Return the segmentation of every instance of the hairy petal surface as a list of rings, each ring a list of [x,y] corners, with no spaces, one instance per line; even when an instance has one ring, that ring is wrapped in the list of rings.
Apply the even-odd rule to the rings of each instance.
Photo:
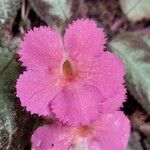
[[[62,91],[54,98],[51,104],[52,110],[60,120],[71,125],[75,126],[82,125],[86,125],[90,122],[96,119],[97,119],[98,116],[100,111],[101,93],[100,92],[97,88],[91,86],[85,85],[78,85],[74,84],[74,85],[64,87]]]
[[[100,91],[102,95],[103,101],[102,107],[102,111],[105,112],[112,112],[116,110],[120,107],[122,106],[122,102],[125,101],[126,95],[125,96],[126,92],[124,85],[124,80],[125,70],[124,66],[122,62],[116,55],[109,52],[105,52],[98,56],[94,57],[93,59],[89,60],[89,63],[87,60],[86,66],[79,71],[82,79],[82,82],[84,82],[88,85],[91,85],[97,87]]]
[[[16,88],[17,92],[17,97],[19,97],[21,101],[22,105],[26,107],[28,111],[31,111],[31,113],[36,113],[40,115],[49,115],[50,113],[50,109],[49,104],[50,102],[57,93],[59,93],[60,88],[57,84],[56,80],[52,75],[51,76],[49,71],[27,71],[20,75],[20,76],[17,82]]]
[[[101,102],[101,107],[102,113],[108,113],[113,112],[117,110],[120,110],[121,107],[123,107],[123,103],[126,99],[126,88],[123,86],[125,85],[121,86],[120,85],[120,89],[119,87],[117,92],[119,93],[113,95],[111,98],[107,99],[102,103]]]
[[[27,67],[28,71],[29,69],[34,70],[40,70],[51,69],[54,67],[58,67],[57,64],[60,64],[61,59],[62,61],[63,51],[62,39],[58,32],[53,31],[50,27],[38,27],[40,28],[35,28],[27,33],[24,38],[24,40],[21,45],[19,51],[20,59],[23,63],[23,65]]]
[[[71,58],[71,59],[80,61],[84,59],[86,61],[87,58],[88,60],[88,57],[92,57],[103,52],[105,46],[103,45],[106,43],[105,34],[102,28],[98,28],[96,23],[95,22],[95,21],[88,19],[80,19],[76,21],[75,21],[71,24],[70,24],[68,29],[66,29],[66,32],[64,38],[64,42],[65,48]]]

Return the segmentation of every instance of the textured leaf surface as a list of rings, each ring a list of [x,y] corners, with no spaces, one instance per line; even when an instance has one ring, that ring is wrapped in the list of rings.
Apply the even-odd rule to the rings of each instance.
[[[0,42],[2,46],[0,48],[0,136],[0,149],[8,149],[11,147],[13,136],[15,133],[17,128],[16,127],[16,122],[14,121],[16,114],[16,113],[14,110],[13,98],[10,93],[11,93],[12,88],[15,83],[15,80],[18,75],[19,72],[18,71],[19,64],[15,61],[14,56],[14,54],[15,48],[10,50],[9,48],[9,44],[13,44],[8,42],[9,38],[7,39],[4,35],[4,37]],[[7,45],[8,47],[5,46]]]
[[[127,86],[132,95],[136,98],[138,102],[142,104],[142,106],[146,109],[149,114],[150,112],[150,36],[146,35],[148,36],[143,37],[143,39],[130,33],[123,33],[119,35],[116,38],[111,41],[110,46],[111,50],[121,57],[126,66],[127,73],[126,76]]]
[[[20,65],[18,61],[16,61],[16,57],[15,53],[19,44],[18,43],[20,42],[20,38],[14,38],[5,30],[4,30],[0,32],[0,37],[2,37],[0,40],[0,150],[23,150],[28,141],[32,131],[33,131],[34,127],[38,125],[39,121],[38,117],[34,117],[32,116],[28,113],[21,107],[18,99],[16,99],[15,94],[15,85],[16,79],[18,76],[20,72]]]
[[[68,21],[72,15],[71,8],[72,4],[72,0],[36,0],[32,1],[34,0],[29,0],[31,4],[31,5],[36,12],[41,18],[42,19],[49,25],[60,27],[60,26],[62,27],[66,21]]]
[[[21,4],[21,0],[0,0],[0,29],[2,28],[3,24],[5,24],[6,21],[12,19],[12,17],[13,17],[17,14],[17,10],[19,9]]]
[[[150,4],[150,0],[120,0],[120,4],[122,9],[124,13],[127,17],[129,20],[134,21],[132,22],[138,21],[144,18],[148,18],[149,20],[150,16],[150,7],[149,9]]]
[[[0,50],[0,139],[0,149],[14,149],[12,148],[12,144],[14,137],[12,136],[16,135],[17,131],[17,122],[15,121],[16,113],[15,109],[14,100],[13,102],[15,96],[11,94],[14,89],[13,90],[15,82],[15,81],[19,73],[19,64],[15,59],[15,52],[17,48],[17,45],[16,40],[18,39],[15,39],[11,41],[11,38],[9,34],[7,34],[7,31],[4,35],[5,30],[3,33],[1,31],[1,37],[0,44],[1,45]],[[19,145],[15,148],[21,149],[20,144],[17,144]]]

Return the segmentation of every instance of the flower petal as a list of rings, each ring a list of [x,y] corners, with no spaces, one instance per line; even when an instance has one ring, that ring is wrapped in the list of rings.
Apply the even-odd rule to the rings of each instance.
[[[42,127],[40,127],[36,130],[32,136],[32,141],[31,139],[32,145],[32,150],[62,150],[66,150],[68,149],[72,139],[73,134],[71,128],[56,124],[55,124],[50,127],[51,126],[46,125]]]
[[[89,58],[87,57],[91,57],[101,53],[104,49],[105,46],[103,45],[106,43],[105,34],[102,28],[98,28],[95,22],[95,21],[87,19],[80,19],[76,21],[75,21],[71,24],[70,24],[68,29],[66,31],[64,38],[64,42],[65,48],[69,54],[69,55],[71,58],[72,59],[76,59],[80,60],[84,59],[85,60]]]
[[[125,150],[128,142],[130,131],[130,126],[129,121],[122,112],[115,112],[111,114],[104,114],[96,121],[89,125],[89,134],[87,131],[87,135],[83,133],[85,132],[86,134],[86,131],[80,127],[77,128],[65,125],[59,122],[54,123],[51,127],[47,125],[44,126],[37,129],[32,136],[32,150],[44,150],[48,149],[57,150],[79,150],[77,149],[84,150]],[[83,128],[87,128],[84,125]]]
[[[105,150],[125,150],[127,145],[130,133],[130,126],[129,121],[122,112],[114,112],[116,113],[108,114],[103,114],[97,123],[95,123],[95,128],[94,130],[95,134],[93,138],[93,139],[90,140],[89,145],[89,146],[93,146],[92,144],[93,142],[99,144],[100,149]],[[91,150],[95,150],[96,149],[88,148]]]
[[[124,66],[122,62],[115,54],[109,52],[105,52],[100,55],[88,61],[87,62],[85,68],[77,67],[82,69],[80,71],[79,69],[80,75],[82,77],[82,81],[86,83],[87,85],[91,85],[96,87],[101,91],[103,99],[102,107],[102,111],[105,112],[112,112],[118,110],[122,105],[123,101],[125,101],[126,95],[126,90],[123,84],[124,84],[124,80],[125,70]]]
[[[67,122],[69,124],[75,126],[82,125],[86,125],[90,122],[96,119],[98,116],[100,109],[99,104],[100,106],[101,95],[98,89],[94,87],[85,85],[72,85],[71,87],[67,86],[63,88],[63,89],[54,99],[51,104],[52,110],[56,115],[56,117],[65,123]]]
[[[52,75],[51,76],[49,71],[26,71],[28,72],[24,72],[23,75],[21,75],[17,82],[16,88],[17,92],[17,97],[19,97],[21,101],[22,106],[24,106],[28,109],[26,110],[33,112],[31,113],[36,113],[40,115],[50,115],[50,111],[49,104],[50,102],[57,93],[59,93],[59,85],[58,87],[55,83],[55,79]]]
[[[20,59],[23,63],[24,66],[27,66],[27,69],[36,70],[43,70],[48,68],[52,68],[53,65],[54,67],[57,61],[57,63],[61,61],[62,61],[63,51],[62,39],[59,34],[59,33],[54,32],[50,27],[40,27],[38,28],[34,28],[34,30],[29,31],[25,36],[24,40],[21,45],[19,51]]]
[[[123,107],[123,103],[126,99],[126,94],[125,96],[126,92],[126,88],[123,86],[125,85],[121,86],[120,85],[120,89],[119,87],[117,93],[112,96],[112,98],[107,99],[107,100],[102,103],[101,102],[101,107],[102,113],[108,113],[113,112],[120,109],[120,107]]]

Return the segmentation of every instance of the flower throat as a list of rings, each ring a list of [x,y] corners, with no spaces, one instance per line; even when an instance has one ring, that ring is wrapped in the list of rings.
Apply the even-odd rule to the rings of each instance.
[[[68,60],[67,60],[63,63],[62,67],[62,71],[64,76],[67,80],[68,81],[72,81],[73,79],[74,74],[73,67],[70,61]]]

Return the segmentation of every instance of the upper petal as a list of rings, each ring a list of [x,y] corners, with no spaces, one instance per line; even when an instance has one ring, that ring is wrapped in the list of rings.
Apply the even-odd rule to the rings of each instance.
[[[76,21],[75,21],[71,24],[70,24],[68,29],[66,31],[64,38],[64,42],[65,48],[72,60],[73,59],[77,59],[79,60],[84,59],[88,59],[88,57],[91,57],[101,53],[104,49],[105,46],[103,45],[106,43],[105,34],[102,28],[98,28],[94,20],[85,19],[80,19]]]
[[[72,86],[67,86],[63,88],[63,89],[53,100],[51,104],[52,110],[56,115],[57,118],[64,122],[74,126],[82,125],[86,125],[90,122],[94,120],[98,117],[100,111],[100,107],[99,107],[101,100],[101,95],[100,91],[96,88],[91,86],[85,85],[70,85]]]
[[[114,112],[116,113],[108,114],[104,114],[102,115],[97,123],[95,123],[94,134],[93,139],[90,140],[89,144],[89,149],[92,150],[96,150],[91,148],[90,147],[94,147],[93,143],[97,144],[97,147],[99,144],[99,148],[103,150],[125,150],[127,145],[130,134],[130,125],[129,121],[126,117],[122,112]]]
[[[36,70],[43,70],[49,68],[55,67],[56,63],[60,63],[58,62],[62,61],[62,56],[63,50],[62,39],[58,33],[53,31],[50,27],[40,27],[38,28],[34,28],[34,29],[29,31],[25,36],[20,47],[19,53],[20,57],[20,59],[23,63],[24,66],[27,66],[27,69]]]
[[[17,81],[16,89],[17,97],[19,97],[21,102],[21,105],[26,107],[28,111],[31,111],[31,113],[36,113],[40,115],[49,115],[51,114],[49,106],[50,101],[58,94],[60,89],[59,85],[57,85],[57,79],[52,76],[49,71],[27,71],[22,74]]]

